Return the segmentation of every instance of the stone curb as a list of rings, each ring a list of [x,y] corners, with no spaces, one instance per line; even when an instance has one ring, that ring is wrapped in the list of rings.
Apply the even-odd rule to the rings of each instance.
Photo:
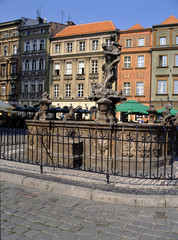
[[[95,190],[87,188],[76,186],[64,184],[54,182],[35,178],[22,176],[22,175],[13,174],[5,172],[1,172],[1,181],[3,181],[19,185],[26,187],[34,188],[42,191],[46,191],[51,192],[62,195],[75,197],[87,200],[92,200],[97,202],[101,202],[105,203],[122,205],[142,207],[161,207],[174,208],[178,208],[178,195],[144,195],[126,194],[109,192],[101,190]]]

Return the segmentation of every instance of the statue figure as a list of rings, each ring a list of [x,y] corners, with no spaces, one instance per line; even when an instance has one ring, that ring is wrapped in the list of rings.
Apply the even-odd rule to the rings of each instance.
[[[63,120],[66,121],[64,120],[71,121],[75,120],[74,112],[75,114],[75,112],[73,107],[71,105],[69,108],[69,113],[66,113]]]
[[[162,123],[167,125],[168,124],[169,124],[171,120],[171,116],[170,112],[172,108],[172,104],[170,103],[168,103],[165,108],[166,109],[162,112],[163,118]]]
[[[42,99],[39,101],[40,105],[40,108],[38,112],[36,113],[35,118],[36,119],[43,120],[44,122],[47,118],[47,112],[49,108],[50,103],[51,105],[51,100],[49,98],[49,94],[46,92],[45,91],[42,95]]]

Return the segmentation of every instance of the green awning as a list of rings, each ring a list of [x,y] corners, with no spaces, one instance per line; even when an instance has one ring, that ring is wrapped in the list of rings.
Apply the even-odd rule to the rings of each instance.
[[[133,100],[129,100],[122,103],[123,104],[116,105],[116,112],[126,112],[128,114],[142,114],[146,115],[148,114],[147,109],[148,111],[149,107],[138,102],[138,101]]]
[[[176,115],[176,114],[178,111],[178,110],[177,110],[173,108],[172,108],[170,112],[171,115]],[[162,113],[165,109],[166,108],[162,108],[162,109],[157,110],[157,114],[161,115]]]

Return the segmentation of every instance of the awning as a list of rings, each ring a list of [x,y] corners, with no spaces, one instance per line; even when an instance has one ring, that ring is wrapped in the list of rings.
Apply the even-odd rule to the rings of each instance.
[[[172,115],[176,115],[176,114],[178,111],[178,110],[177,110],[174,108],[173,107],[170,111],[171,116]],[[157,114],[159,115],[163,114],[161,113],[166,109],[164,108],[157,110]]]
[[[126,112],[128,114],[139,114],[148,115],[147,109],[148,111],[149,107],[138,102],[138,101],[133,100],[129,100],[122,103],[123,104],[116,105],[116,112]]]
[[[14,109],[14,107],[9,104],[4,102],[5,101],[0,100],[0,108],[2,109],[9,110],[10,111]]]

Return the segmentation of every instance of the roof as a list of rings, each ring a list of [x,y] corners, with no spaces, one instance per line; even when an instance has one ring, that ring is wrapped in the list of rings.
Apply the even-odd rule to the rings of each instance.
[[[144,29],[141,25],[137,23],[138,24],[136,24],[127,30],[137,30]]]
[[[166,19],[166,20],[161,23],[161,25],[166,24],[171,24],[178,23],[178,18],[174,17],[176,16],[171,15],[171,16]]]
[[[104,21],[102,22],[92,23],[77,25],[69,26],[55,35],[53,38],[63,37],[72,36],[88,34],[97,33],[106,32],[115,31],[116,29],[112,21]]]

